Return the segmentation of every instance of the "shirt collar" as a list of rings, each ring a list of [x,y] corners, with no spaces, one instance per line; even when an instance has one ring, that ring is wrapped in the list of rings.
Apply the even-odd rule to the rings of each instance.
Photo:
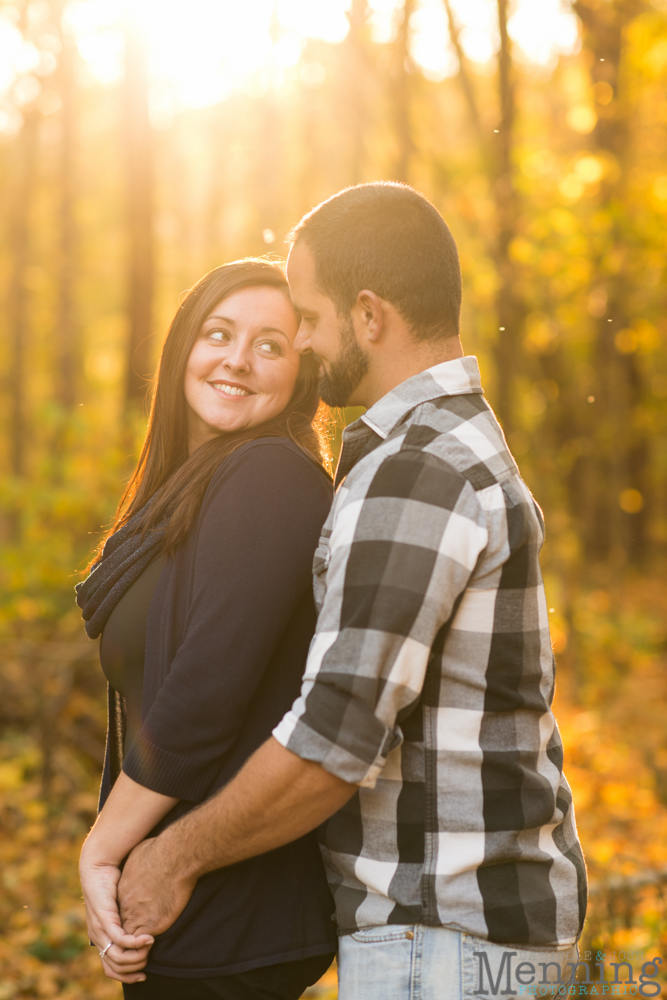
[[[473,355],[460,358],[438,364],[415,375],[401,383],[375,403],[360,419],[372,430],[384,440],[402,418],[417,405],[439,397],[483,392],[477,359]]]
[[[438,364],[402,382],[379,400],[362,416],[343,430],[343,444],[335,477],[336,489],[350,470],[363,455],[377,446],[379,438],[383,441],[407,413],[419,404],[439,397],[483,392],[477,360],[473,355]]]

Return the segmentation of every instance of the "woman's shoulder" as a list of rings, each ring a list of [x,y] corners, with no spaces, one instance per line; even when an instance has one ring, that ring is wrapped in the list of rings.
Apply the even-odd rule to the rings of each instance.
[[[268,436],[247,442],[237,449],[223,461],[212,477],[205,499],[209,500],[221,493],[252,493],[256,490],[270,489],[274,495],[285,492],[304,498],[308,496],[321,498],[322,502],[331,503],[333,492],[332,481],[325,469],[288,437]]]

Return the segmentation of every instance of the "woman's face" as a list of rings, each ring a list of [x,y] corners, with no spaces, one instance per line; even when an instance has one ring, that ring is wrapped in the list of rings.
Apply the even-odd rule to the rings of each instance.
[[[189,453],[220,433],[250,428],[277,416],[288,404],[295,388],[300,358],[293,345],[298,328],[297,317],[286,294],[276,288],[255,286],[239,289],[219,302],[203,323],[187,363],[184,382],[184,392],[188,408]]]

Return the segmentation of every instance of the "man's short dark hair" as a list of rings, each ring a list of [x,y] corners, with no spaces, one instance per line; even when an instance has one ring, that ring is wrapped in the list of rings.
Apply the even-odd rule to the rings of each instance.
[[[435,207],[423,196],[407,185],[391,182],[374,182],[345,189],[322,203],[305,215],[288,236],[290,247],[302,240],[313,253],[318,284],[324,293],[333,300],[339,315],[348,315],[360,290],[367,289],[393,304],[409,325],[415,338],[422,340],[458,335],[461,300],[461,272],[456,243],[445,221]]]

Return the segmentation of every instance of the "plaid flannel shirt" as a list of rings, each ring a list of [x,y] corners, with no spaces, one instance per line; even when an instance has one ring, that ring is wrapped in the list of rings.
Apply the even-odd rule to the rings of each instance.
[[[315,555],[314,576],[319,616],[305,671],[301,695],[273,733],[283,746],[361,788],[351,801],[322,827],[321,843],[341,933],[383,924],[412,923],[450,927],[494,942],[567,948],[579,937],[586,909],[586,873],[576,830],[571,792],[562,771],[563,748],[552,710],[554,666],[539,555],[543,537],[543,519],[509,452],[502,431],[482,394],[476,358],[468,357],[438,365],[401,383],[346,429],[336,480],[337,492]]]

